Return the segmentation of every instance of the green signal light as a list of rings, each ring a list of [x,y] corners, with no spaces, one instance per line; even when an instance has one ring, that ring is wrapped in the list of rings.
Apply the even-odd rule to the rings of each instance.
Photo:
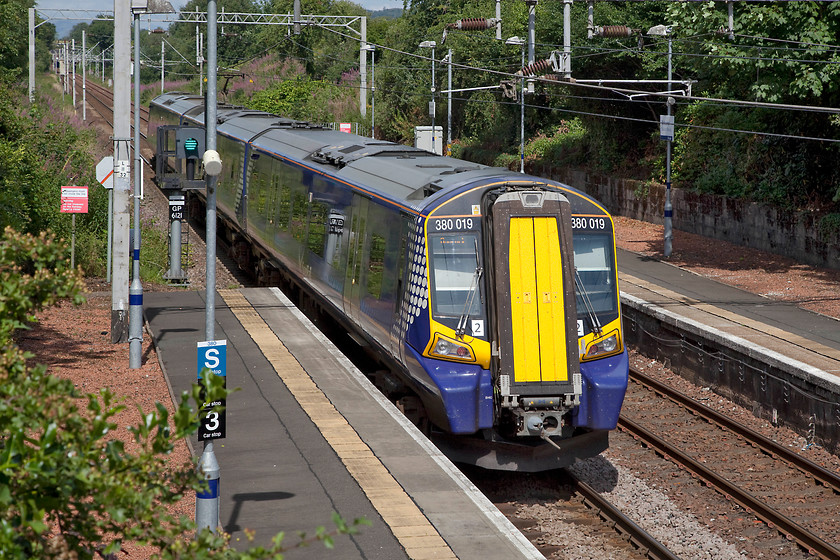
[[[185,154],[187,158],[198,158],[198,141],[194,138],[190,137],[185,139],[184,146]]]

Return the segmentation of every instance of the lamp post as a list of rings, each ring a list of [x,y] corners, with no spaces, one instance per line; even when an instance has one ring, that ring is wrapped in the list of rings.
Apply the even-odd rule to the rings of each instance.
[[[371,137],[375,139],[375,56],[376,46],[368,44],[363,49],[371,53],[371,84],[370,88],[371,94]]]
[[[134,199],[133,277],[129,289],[129,353],[129,369],[139,369],[142,364],[142,334],[143,292],[140,276],[139,266],[140,244],[140,201],[142,189],[142,161],[140,151],[140,14],[171,13],[175,11],[167,0],[132,0],[131,9],[134,19],[134,176],[135,180]]]
[[[447,119],[447,140],[445,153],[446,157],[451,155],[452,133],[452,62],[453,52],[450,48],[446,57],[448,76]]]
[[[431,48],[431,100],[429,104],[429,112],[432,123],[432,152],[436,154],[435,139],[436,132],[435,127],[435,90],[436,92],[435,83],[435,53],[436,41],[424,41],[419,44],[420,48]]]
[[[512,45],[516,45],[520,46],[521,54],[521,71],[522,75],[520,79],[521,90],[520,101],[520,172],[524,174],[524,108],[525,86],[524,74],[525,48],[524,50],[525,40],[517,36],[509,37],[505,42],[505,44]]]
[[[670,257],[672,250],[673,231],[672,230],[673,208],[671,200],[671,136],[666,137],[666,197],[664,207],[664,242],[663,253],[666,258]],[[668,37],[667,81],[668,81],[666,106],[668,122],[673,123],[671,117],[671,107],[675,102],[674,98],[670,96],[672,85],[672,27],[663,25],[658,25],[648,29],[648,35],[663,36]]]

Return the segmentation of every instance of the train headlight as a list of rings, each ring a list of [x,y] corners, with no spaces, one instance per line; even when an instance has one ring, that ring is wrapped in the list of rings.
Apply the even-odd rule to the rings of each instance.
[[[584,359],[591,359],[598,358],[617,353],[620,351],[620,343],[618,331],[614,331],[603,337],[596,340],[591,344],[589,345],[583,358]]]
[[[434,342],[429,352],[430,357],[469,362],[475,362],[475,357],[472,348],[468,345],[441,335],[436,333]]]

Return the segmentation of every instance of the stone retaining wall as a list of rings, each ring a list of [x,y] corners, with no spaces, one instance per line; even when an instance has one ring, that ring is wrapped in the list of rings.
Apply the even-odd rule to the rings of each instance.
[[[836,231],[828,236],[819,232],[819,216],[809,212],[788,211],[774,206],[747,202],[717,195],[697,194],[672,187],[673,227],[680,230],[730,242],[794,258],[800,262],[821,267],[840,268],[840,237]],[[662,223],[666,187],[633,180],[620,179],[574,170],[545,169],[535,170],[537,175],[553,178],[585,192],[597,199],[613,214],[658,224]]]

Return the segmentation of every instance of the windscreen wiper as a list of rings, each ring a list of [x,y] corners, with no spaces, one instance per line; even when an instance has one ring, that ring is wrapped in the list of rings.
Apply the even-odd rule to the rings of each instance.
[[[579,274],[577,267],[575,267],[575,283],[580,294],[588,315],[593,327],[593,331],[598,335],[600,335],[602,331],[602,327],[595,312],[594,307],[591,302],[589,295]]]
[[[478,241],[474,240],[475,245],[476,267],[467,296],[464,308],[457,325],[456,330],[456,335],[459,339],[464,336],[469,318],[469,312],[472,308],[476,292],[478,293],[479,281],[484,269],[480,265],[478,250]]]

